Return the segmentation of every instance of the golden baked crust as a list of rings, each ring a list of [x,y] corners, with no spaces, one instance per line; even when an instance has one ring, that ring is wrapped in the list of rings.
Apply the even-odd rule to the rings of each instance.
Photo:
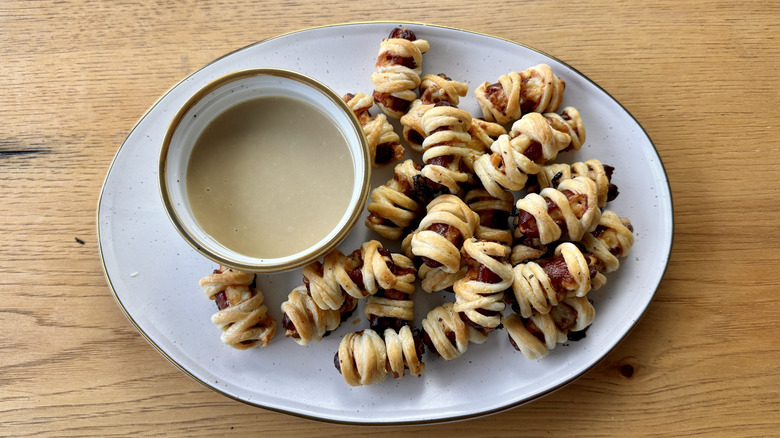
[[[409,326],[404,326],[399,330],[388,329],[383,332],[384,340],[375,330],[367,329],[345,335],[340,342],[336,358],[338,369],[349,386],[369,385],[382,382],[389,373],[396,379],[403,378],[407,369],[411,375],[420,376],[425,368],[417,348],[417,342]]]
[[[316,261],[306,266],[302,270],[305,284],[312,299],[320,308],[336,310],[341,308],[347,296],[357,299],[362,299],[377,292],[380,287],[384,289],[393,289],[399,281],[399,277],[392,270],[393,263],[392,256],[389,252],[383,250],[382,244],[375,239],[362,244],[361,248],[346,256],[339,249],[334,249],[324,257],[323,262]]]
[[[610,210],[603,210],[599,223],[594,231],[585,235],[581,242],[589,253],[593,254],[598,260],[597,269],[602,273],[608,273],[617,270],[619,266],[619,258],[623,258],[627,255],[634,243],[633,227],[628,219],[619,217],[616,213]]]
[[[579,150],[584,143],[586,138],[586,133],[584,123],[578,111],[573,107],[564,107],[560,114],[553,112],[546,112],[543,115],[553,129],[568,134],[571,139],[571,143],[565,150]]]
[[[364,310],[365,315],[371,323],[371,328],[379,332],[379,328],[388,325],[398,325],[414,322],[414,303],[412,296],[416,289],[415,283],[417,271],[412,260],[401,254],[391,254],[392,261],[390,264],[392,273],[397,276],[397,281],[393,287],[388,289],[382,288],[374,295],[370,296],[367,300]]]
[[[425,369],[425,365],[422,361],[421,354],[417,347],[419,342],[409,326],[406,325],[397,331],[390,329],[385,330],[383,335],[387,354],[389,372],[397,379],[403,377],[407,369],[411,375],[419,377]]]
[[[487,121],[479,118],[472,118],[471,126],[468,131],[471,137],[471,139],[467,146],[471,149],[481,154],[489,152],[491,146],[499,136],[507,134],[506,128],[496,123]]]
[[[468,191],[465,195],[463,199],[470,209],[479,215],[480,222],[475,231],[475,236],[479,239],[503,243],[507,245],[511,245],[513,241],[513,236],[508,224],[508,219],[512,211],[514,204],[514,197],[510,192],[504,191],[500,192],[498,197],[492,195],[483,188],[476,188]]]
[[[461,356],[468,348],[469,340],[471,335],[467,326],[461,319],[458,314],[454,309],[454,303],[448,302],[431,310],[422,322],[423,329],[427,337],[426,342],[433,351],[446,360],[451,360]]]
[[[369,385],[383,381],[386,377],[387,352],[384,343],[378,334],[372,330],[368,329],[357,332],[349,333],[342,338],[337,353],[339,369],[346,383],[353,386]]]
[[[221,341],[226,344],[238,349],[246,349],[258,345],[267,346],[275,334],[276,330],[276,322],[267,312],[267,307],[263,303],[264,297],[262,291],[252,286],[256,275],[221,266],[214,273],[203,278],[198,283],[209,299],[217,300],[219,311],[212,315],[211,319],[214,324],[222,330]]]
[[[611,182],[606,167],[598,160],[593,159],[583,162],[576,162],[571,164],[561,163],[549,164],[541,167],[536,177],[539,188],[556,187],[563,181],[577,177],[585,177],[593,180],[596,184],[596,188],[598,195],[598,205],[603,208],[609,199]]]

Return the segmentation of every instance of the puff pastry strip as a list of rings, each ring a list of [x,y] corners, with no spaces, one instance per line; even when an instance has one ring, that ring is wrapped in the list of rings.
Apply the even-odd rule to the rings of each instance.
[[[510,192],[504,191],[500,192],[498,197],[492,195],[483,188],[475,188],[466,192],[463,199],[470,209],[479,215],[480,221],[475,231],[475,237],[480,239],[498,242],[508,245],[513,244],[513,236],[509,226],[509,217],[514,206],[514,197]]]
[[[555,188],[563,181],[577,177],[587,177],[595,182],[598,195],[598,205],[603,208],[607,202],[614,200],[618,194],[617,186],[612,183],[611,180],[614,169],[613,167],[602,164],[599,160],[591,159],[584,162],[576,162],[571,164],[563,163],[548,164],[540,167],[540,171],[535,175],[536,181],[535,187],[528,187],[529,191],[537,191],[549,187]]]
[[[463,241],[472,237],[479,222],[479,216],[468,207],[461,199],[454,195],[441,195],[432,201],[428,206],[426,215],[421,221],[417,230],[408,236],[409,250],[414,256],[422,257],[425,264],[432,268],[439,268],[448,273],[455,273],[461,269],[461,259],[460,250]]]
[[[584,297],[590,290],[597,289],[605,283],[605,278],[596,268],[596,257],[589,253],[584,253],[572,243],[566,242],[559,245],[556,249],[553,257],[516,265],[513,270],[512,294],[509,301],[514,311],[524,318],[530,317],[534,311],[543,314],[547,313],[561,302],[570,297]]]
[[[304,285],[300,285],[291,291],[286,301],[281,304],[283,315],[282,324],[286,331],[285,336],[291,338],[300,345],[305,346],[312,342],[318,342],[329,332],[336,329],[341,324],[342,312],[338,309],[322,309],[312,299]],[[350,313],[354,308],[348,310],[345,305],[345,313]]]
[[[481,154],[489,153],[491,145],[502,135],[508,134],[506,130],[503,126],[493,122],[489,122],[483,119],[477,118],[472,118],[471,126],[468,131],[471,137],[471,139],[467,146],[471,149]]]
[[[347,256],[335,249],[326,255],[322,262],[317,261],[305,266],[302,270],[305,285],[311,297],[320,308],[336,310],[342,307],[347,296],[357,299],[361,299],[374,294],[381,288],[388,289],[394,288],[400,279],[393,271],[393,265],[392,256],[389,251],[384,250],[380,242],[375,240],[371,240],[362,244],[360,249],[354,251]]]
[[[422,322],[423,330],[423,339],[429,350],[436,353],[445,360],[451,360],[459,357],[467,351],[469,342],[473,334],[476,340],[485,340],[475,329],[469,330],[469,328],[454,309],[454,303],[448,302],[429,311],[426,317]]]

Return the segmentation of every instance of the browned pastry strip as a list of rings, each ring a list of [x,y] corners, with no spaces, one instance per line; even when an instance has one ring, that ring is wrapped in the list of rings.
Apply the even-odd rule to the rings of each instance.
[[[588,281],[583,279],[583,264],[587,269],[591,289],[597,289],[607,280],[603,274],[615,271],[619,266],[619,258],[626,257],[634,242],[633,227],[627,218],[621,218],[611,210],[605,210],[596,229],[586,235],[580,243],[583,249],[570,243],[561,245],[552,258],[515,266],[514,271],[513,293],[504,295],[514,312],[511,316],[505,317],[502,321],[509,334],[512,345],[530,359],[542,358],[558,343],[566,341],[568,333],[581,332],[591,324],[595,316],[595,310],[584,295],[588,292]]]
[[[374,294],[381,288],[386,289],[393,289],[399,281],[399,277],[393,270],[394,265],[391,253],[382,247],[380,241],[372,240],[362,244],[360,248],[347,255],[336,249],[327,254],[322,262],[316,261],[302,268],[303,281],[308,293],[320,308],[336,310],[341,308],[348,296],[354,299],[361,299]]]
[[[584,297],[591,289],[597,289],[605,282],[605,278],[598,270],[596,266],[598,260],[593,254],[581,251],[577,246],[570,242],[566,242],[559,245],[551,257],[516,265],[513,269],[514,277],[512,284],[512,294],[507,294],[507,300],[514,311],[524,318],[530,317],[533,311],[544,314],[567,298],[574,297]]]
[[[283,315],[282,324],[285,329],[285,336],[292,339],[300,345],[305,346],[312,342],[318,342],[329,332],[336,329],[340,324],[343,316],[349,315],[354,308],[355,300],[346,300],[343,309],[322,309],[311,298],[304,285],[300,285],[291,291],[286,301],[281,304]],[[351,304],[352,309],[348,309]]]
[[[604,209],[597,227],[585,236],[578,244],[564,243],[558,246],[551,257],[516,265],[514,269],[513,295],[508,299],[514,310],[526,318],[534,311],[546,313],[559,302],[571,296],[585,296],[589,290],[600,288],[606,281],[604,274],[617,270],[619,266],[619,258],[626,257],[634,242],[633,227],[627,218],[620,218],[616,213]]]
[[[423,321],[423,339],[429,350],[437,354],[445,360],[451,360],[461,356],[467,350],[472,332],[480,339],[484,338],[475,329],[470,330],[468,325],[461,319],[458,313],[454,309],[454,303],[448,302],[431,310]]]
[[[556,188],[562,182],[579,176],[589,178],[595,182],[598,195],[598,205],[603,208],[607,202],[614,200],[618,194],[618,188],[611,181],[614,168],[610,166],[602,164],[599,160],[591,159],[584,162],[576,162],[571,164],[559,163],[545,165],[540,167],[540,171],[536,174],[534,183],[528,185],[527,190],[531,192],[537,192],[544,188],[551,187]]]
[[[420,257],[429,268],[441,268],[444,272],[453,273],[459,271],[461,267],[461,258],[460,249],[464,241],[472,237],[479,221],[479,216],[475,213],[459,198],[453,195],[441,195],[429,204],[427,214],[421,221],[416,231],[411,234],[404,240],[409,242],[409,252],[415,256]]]
[[[478,118],[472,118],[471,126],[468,131],[471,137],[471,139],[467,146],[471,149],[482,154],[490,152],[491,145],[502,135],[508,134],[505,128],[497,123],[491,122]]]
[[[500,193],[500,197],[493,196],[483,188],[475,188],[468,191],[463,198],[471,210],[479,215],[480,222],[475,231],[475,238],[503,243],[507,245],[511,245],[513,241],[513,235],[509,228],[509,218],[514,206],[514,196],[509,192],[504,191]]]

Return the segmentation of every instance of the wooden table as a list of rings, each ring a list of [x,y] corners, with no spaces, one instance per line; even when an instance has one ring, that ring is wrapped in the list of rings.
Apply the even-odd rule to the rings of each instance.
[[[464,7],[436,2],[351,2],[336,0],[323,7],[314,2],[69,2],[4,0],[0,6],[0,201],[0,435],[210,435],[214,434],[384,436],[419,432],[445,435],[457,430],[474,435],[775,435],[780,425],[780,338],[777,334],[780,234],[778,109],[780,105],[780,6],[774,2],[676,1],[463,2]],[[97,251],[95,212],[101,185],[112,158],[137,120],[170,86],[219,56],[262,39],[306,27],[345,22],[388,19],[423,21],[466,29],[518,41],[558,57],[593,79],[632,112],[653,140],[666,167],[674,196],[675,242],[668,270],[652,304],[639,324],[610,355],[574,383],[536,402],[492,416],[459,423],[395,428],[358,428],[327,424],[247,406],[219,395],[188,378],[153,349],[124,317],[106,284]]]

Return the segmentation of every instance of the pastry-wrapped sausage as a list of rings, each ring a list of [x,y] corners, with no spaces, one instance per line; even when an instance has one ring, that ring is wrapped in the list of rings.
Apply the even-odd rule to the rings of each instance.
[[[574,297],[565,300],[556,306],[547,314],[542,314],[535,312],[528,318],[523,318],[516,314],[512,314],[503,318],[502,323],[508,334],[511,343],[516,350],[521,351],[526,358],[533,360],[539,359],[545,356],[558,344],[566,341],[568,333],[581,331],[591,325],[595,317],[595,309],[585,297]]]
[[[529,68],[519,73],[515,72],[500,76],[496,83],[482,83],[474,92],[485,120],[492,121],[504,125],[518,119],[524,114],[532,112],[540,113],[557,111],[561,103],[565,84],[553,73],[551,68],[545,63]]]
[[[501,321],[501,313],[504,309],[504,291],[512,285],[514,278],[513,270],[507,259],[510,251],[509,247],[501,243],[481,240],[473,238],[464,241],[463,250],[465,263],[468,268],[465,277],[455,282],[453,287],[456,297],[454,311],[459,312],[461,319],[486,337],[490,332],[498,327]]]
[[[616,270],[619,266],[619,259],[626,256],[634,242],[633,228],[628,218],[621,218],[611,210],[603,210],[597,227],[592,231],[586,234],[579,243],[584,248],[584,252],[589,253],[596,257],[595,267],[597,271],[604,274]],[[541,245],[538,238],[522,237],[516,240],[512,249],[511,262],[515,265],[531,260],[542,258],[548,252],[547,245]]]
[[[619,258],[623,258],[627,255],[634,243],[633,227],[628,219],[619,217],[617,214],[610,210],[603,210],[598,226],[591,232],[585,235],[581,242],[587,251],[595,256],[597,260],[596,269],[602,273],[609,273],[618,269],[619,265]]]
[[[423,339],[429,350],[435,352],[445,360],[451,360],[461,356],[468,349],[468,345],[472,334],[469,328],[454,309],[454,303],[448,302],[431,310],[423,321]]]
[[[382,248],[382,244],[374,239],[363,244],[360,249],[354,251],[347,256],[335,249],[326,255],[322,263],[316,261],[304,267],[302,271],[305,285],[315,303],[320,307],[326,309],[340,309],[347,295],[358,300],[374,294],[381,288],[392,289],[398,282],[398,276],[394,274],[391,267],[393,263],[390,253]]]
[[[387,118],[383,113],[372,117],[369,111],[374,104],[373,97],[361,93],[344,95],[343,99],[356,115],[363,128],[364,133],[367,139],[370,159],[372,166],[377,167],[383,166],[395,161],[403,159],[405,153],[405,149],[400,143],[400,138],[396,133],[392,125],[388,122]]]
[[[407,369],[413,376],[420,376],[425,367],[421,360],[423,352],[423,345],[419,336],[415,336],[408,326],[404,326],[399,330],[388,329],[383,332],[384,340],[374,330],[368,329],[346,335],[341,341],[334,360],[337,369],[342,375],[345,381],[351,386],[369,385],[383,381],[389,372],[396,379],[403,378]]]
[[[199,283],[202,289],[210,299],[216,301],[219,311],[212,315],[212,322],[222,330],[221,341],[226,344],[238,349],[245,349],[258,345],[267,346],[274,335],[276,330],[276,322],[267,312],[267,307],[263,303],[264,298],[262,292],[254,287],[255,275],[223,266],[220,266],[214,273],[201,279]]]
[[[541,165],[556,158],[558,153],[571,144],[571,137],[566,133],[554,129],[547,119],[540,114],[531,113],[524,116],[514,124],[509,134],[500,136],[490,147],[492,154],[484,154],[477,159],[474,165],[475,172],[479,178],[486,190],[495,196],[499,196],[500,192],[506,190],[516,191],[522,189],[525,185],[529,175],[539,173]]]
[[[545,165],[540,167],[540,171],[535,176],[535,184],[529,185],[528,190],[532,192],[537,192],[542,189],[549,187],[556,188],[563,181],[577,177],[587,177],[595,182],[598,195],[598,203],[599,207],[603,208],[607,202],[614,200],[618,194],[618,189],[611,181],[612,175],[614,168],[603,164],[595,158],[584,162],[577,162],[572,164],[558,163]]]
[[[366,220],[365,225],[387,239],[396,240],[401,238],[408,230],[413,221],[424,211],[424,207],[418,201],[418,197],[415,190],[415,182],[419,177],[422,166],[409,159],[394,167],[394,177],[386,183],[375,188],[371,194],[372,202],[368,204],[367,209],[370,213]]]
[[[518,232],[524,236],[538,238],[543,245],[559,240],[564,235],[568,235],[569,240],[578,241],[588,232],[592,231],[598,224],[601,212],[598,206],[598,195],[595,182],[589,178],[578,177],[561,182],[557,189],[545,188],[538,194],[530,193],[517,201],[516,206],[518,213]]]
[[[407,111],[411,102],[417,98],[416,90],[419,86],[421,81],[420,76],[422,72],[422,55],[429,50],[430,46],[426,40],[417,39],[413,31],[406,28],[396,28],[390,33],[389,37],[381,42],[376,65],[376,70],[370,77],[375,87],[373,98],[382,111],[390,117],[397,119],[404,115]]]
[[[475,188],[468,191],[464,196],[464,200],[471,209],[479,215],[480,222],[475,231],[475,236],[480,239],[503,243],[507,245],[511,245],[513,241],[513,235],[509,228],[509,217],[514,206],[514,197],[510,192],[502,191],[499,197],[493,196],[483,188]]]
[[[579,150],[584,143],[586,138],[585,126],[579,113],[575,108],[568,106],[563,109],[560,114],[553,112],[544,112],[543,115],[553,129],[568,134],[571,139],[571,143],[565,150]]]
[[[572,243],[566,242],[559,245],[556,249],[553,257],[523,264],[518,264],[513,268],[514,278],[512,284],[512,293],[507,297],[514,311],[526,319],[535,311],[543,314],[569,297],[584,297],[591,289],[598,289],[605,281],[604,277],[596,268],[597,258],[589,253],[584,253]]]
[[[478,155],[471,149],[466,146],[470,140],[468,130],[471,124],[471,116],[466,111],[439,102],[433,108],[426,112],[422,120],[423,128],[427,136],[423,142],[423,160],[425,165],[421,171],[422,176],[440,186],[446,187],[447,191],[452,194],[459,194],[462,186],[471,178],[473,163]]]
[[[389,328],[399,330],[405,325],[411,324],[414,319],[414,303],[412,296],[416,289],[415,283],[417,271],[411,259],[401,254],[391,254],[392,262],[388,263],[391,270],[398,280],[393,288],[387,289],[380,288],[378,292],[367,299],[364,311],[372,330],[380,333]]]
[[[439,268],[451,274],[461,269],[461,258],[460,251],[463,241],[472,237],[479,221],[479,216],[475,213],[459,198],[453,195],[441,195],[429,204],[427,214],[421,221],[417,230],[408,237],[411,254],[422,258],[424,263],[431,268]]]
[[[468,131],[471,137],[471,139],[467,146],[471,149],[481,154],[489,153],[491,145],[502,135],[508,134],[506,130],[503,126],[493,122],[489,122],[479,118],[472,118],[471,126]]]
[[[407,113],[399,119],[403,127],[403,137],[407,145],[412,149],[418,152],[422,152],[423,148],[422,144],[426,136],[422,123],[422,116],[438,102],[447,102],[457,107],[460,97],[466,96],[468,89],[468,84],[455,81],[444,74],[432,75],[428,74],[422,78],[420,88],[420,98],[413,101]]]
[[[287,300],[280,305],[283,315],[282,324],[286,331],[285,336],[291,338],[300,345],[305,346],[312,342],[318,342],[329,332],[336,329],[340,325],[342,318],[341,309],[322,309],[311,298],[303,284],[292,290]]]

